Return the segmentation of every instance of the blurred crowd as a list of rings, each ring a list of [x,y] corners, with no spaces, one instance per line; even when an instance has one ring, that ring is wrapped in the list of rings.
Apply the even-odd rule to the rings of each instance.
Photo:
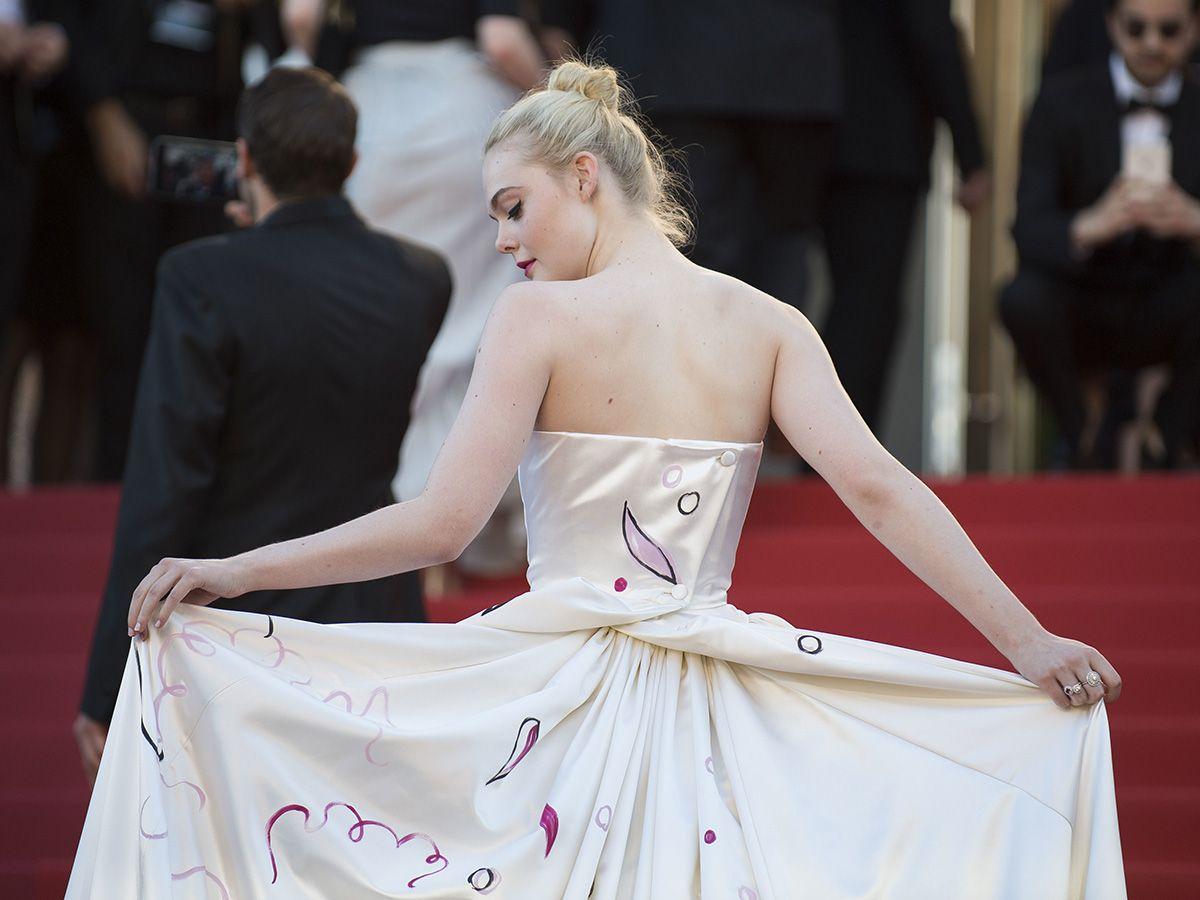
[[[957,201],[970,213],[987,204],[993,186],[972,94],[968,50],[944,0],[410,0],[0,0],[0,428],[9,452],[21,410],[32,410],[29,467],[34,483],[121,479],[155,301],[155,268],[169,247],[246,224],[217,202],[162,197],[147,179],[152,142],[161,135],[233,141],[240,91],[272,65],[317,65],[341,79],[358,109],[357,164],[344,192],[370,225],[431,247],[445,256],[454,284],[449,306],[422,366],[394,488],[398,498],[419,492],[462,396],[489,302],[520,273],[495,252],[476,167],[489,121],[565,53],[591,50],[621,71],[690,182],[697,233],[691,256],[699,263],[735,275],[803,309],[811,295],[810,248],[827,259],[831,301],[820,327],[845,387],[872,429],[880,427],[884,388],[900,326],[904,269],[928,178],[936,119],[948,125],[960,178]],[[1131,452],[1142,469],[1195,465],[1200,399],[1200,96],[1188,63],[1198,36],[1193,0],[1070,0],[1057,22],[1022,143],[1015,235],[1021,267],[998,298],[998,314],[1062,436],[1054,466],[1112,469]],[[500,546],[520,543],[516,513],[496,526]],[[7,482],[12,452],[0,453],[0,479]],[[492,565],[481,547],[478,569]]]

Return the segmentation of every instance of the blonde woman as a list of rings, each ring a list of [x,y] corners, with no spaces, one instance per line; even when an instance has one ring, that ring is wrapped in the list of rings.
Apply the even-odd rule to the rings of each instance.
[[[1096,648],[1048,632],[996,576],[940,501],[876,441],[842,390],[819,337],[801,314],[731,278],[694,266],[675,249],[686,230],[657,151],[626,110],[613,70],[568,62],[498,119],[488,139],[483,175],[499,251],[512,255],[528,279],[499,296],[482,338],[467,399],[421,495],[317,534],[218,560],[163,559],[145,578],[130,602],[132,647],[110,738],[67,895],[167,896],[178,879],[210,880],[235,896],[598,898],[1125,897],[1105,702],[1120,695],[1121,677]],[[1008,656],[1014,672],[798,626],[730,606],[725,593],[770,418],[872,533]],[[454,558],[485,520],[518,468],[530,534],[530,591],[455,624],[320,625],[222,610],[216,601],[254,590],[374,578]]]

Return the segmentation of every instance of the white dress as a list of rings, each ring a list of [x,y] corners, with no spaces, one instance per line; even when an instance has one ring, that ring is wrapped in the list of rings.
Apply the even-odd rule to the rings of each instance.
[[[183,606],[147,643],[134,641],[66,896],[135,898],[619,898],[733,900],[995,898],[1125,898],[1105,704],[1060,710],[1039,688],[1012,672],[895,646],[793,626],[773,615],[742,613],[725,599],[763,445],[535,431],[520,468],[530,542],[529,591],[455,624],[321,624],[208,607]]]

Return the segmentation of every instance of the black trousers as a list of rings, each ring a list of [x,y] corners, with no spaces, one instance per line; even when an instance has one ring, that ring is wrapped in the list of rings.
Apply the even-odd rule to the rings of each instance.
[[[831,160],[834,128],[831,122],[668,115],[658,115],[653,121],[674,150],[682,155],[690,179],[697,238],[689,255],[697,264],[737,277],[801,309],[807,292],[806,254],[810,230],[816,221],[818,205]]]
[[[1159,363],[1169,363],[1172,377],[1154,412],[1167,448],[1169,466],[1177,460],[1180,450],[1194,448],[1200,402],[1200,262],[1194,261],[1148,285],[1119,287],[1076,282],[1024,266],[1000,295],[999,312],[1028,374],[1051,409],[1077,461],[1085,416],[1080,377],[1089,370],[1139,367]]]
[[[12,78],[0,74],[0,196],[3,202],[3,213],[0,217],[0,336],[14,313],[21,293],[21,284],[27,261],[33,200],[33,169],[22,145],[21,133],[22,98]]]
[[[95,478],[104,481],[119,480],[122,476],[141,362],[149,332],[157,263],[163,252],[180,243],[221,232],[228,227],[220,203],[198,204],[153,199],[129,200],[97,184],[89,205],[95,226],[89,238],[99,283],[96,293],[99,348],[98,419]],[[219,111],[173,101],[142,98],[125,102],[148,137],[164,134],[209,138],[224,137]]]
[[[831,177],[820,214],[832,286],[831,308],[823,327],[823,337],[841,382],[869,427],[876,432],[880,425],[884,387],[899,330],[902,305],[902,282],[918,203],[923,187],[917,182],[838,175]]]

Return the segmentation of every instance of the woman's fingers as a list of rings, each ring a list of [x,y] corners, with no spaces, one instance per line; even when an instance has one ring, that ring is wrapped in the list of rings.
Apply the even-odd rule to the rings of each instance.
[[[1084,688],[1084,692],[1078,696],[1086,704],[1093,704],[1104,698],[1104,683],[1099,683],[1094,686],[1088,683],[1087,676],[1092,670],[1090,664],[1086,663],[1077,666],[1073,669],[1074,683],[1079,683]]]
[[[1064,685],[1055,675],[1049,675],[1044,681],[1039,683],[1051,698],[1055,705],[1064,710],[1071,708],[1072,704],[1070,697],[1063,690]]]
[[[135,589],[131,597],[131,601],[127,619],[127,626],[131,632],[141,607],[141,603],[146,593],[157,579],[162,575],[167,562],[163,560],[151,568]]]
[[[153,619],[164,621],[169,613],[196,585],[196,579],[190,571],[175,569],[170,576],[156,582],[143,605],[137,622],[134,627],[135,632],[140,631],[143,638],[148,637],[149,622]]]
[[[132,632],[145,634],[146,622],[158,606],[158,602],[167,594],[182,575],[181,569],[173,565],[167,565],[161,575],[150,586],[143,596],[140,603],[134,613],[133,619],[129,626]]]
[[[1113,702],[1120,696],[1122,685],[1122,680],[1115,668],[1098,652],[1093,650],[1090,654],[1090,667],[1099,673],[1103,682],[1104,697],[1107,703]]]
[[[199,580],[190,573],[183,576],[163,602],[157,612],[150,611],[156,628],[164,625],[180,603],[189,602],[196,602],[196,595],[212,596],[208,592],[196,586]]]
[[[1068,698],[1069,704],[1073,707],[1085,705],[1088,701],[1086,695],[1083,691],[1076,693],[1063,690],[1065,688],[1073,687],[1078,680],[1073,673],[1072,669],[1063,668],[1056,673],[1056,679],[1059,683],[1064,696]]]

